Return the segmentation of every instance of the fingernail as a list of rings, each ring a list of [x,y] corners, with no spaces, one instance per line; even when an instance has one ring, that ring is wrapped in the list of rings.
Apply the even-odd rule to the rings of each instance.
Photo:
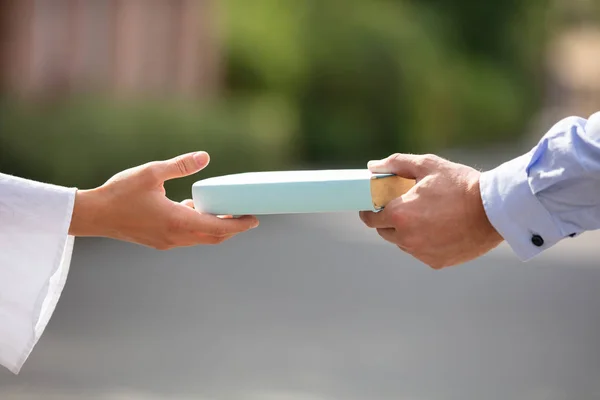
[[[196,162],[198,167],[202,167],[206,165],[207,164],[209,160],[209,156],[207,152],[201,151],[196,153],[195,153],[193,157],[195,162]]]
[[[367,163],[367,167],[370,168],[374,167],[380,164],[380,160],[372,160]]]

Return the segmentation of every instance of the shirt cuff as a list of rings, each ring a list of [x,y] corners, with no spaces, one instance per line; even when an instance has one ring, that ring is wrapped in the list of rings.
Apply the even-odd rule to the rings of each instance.
[[[480,177],[480,192],[485,211],[491,223],[521,261],[527,261],[556,244],[564,238],[554,221],[552,216],[538,200],[531,189],[527,173],[527,167],[534,154],[533,151],[503,164],[492,170],[482,173]]]

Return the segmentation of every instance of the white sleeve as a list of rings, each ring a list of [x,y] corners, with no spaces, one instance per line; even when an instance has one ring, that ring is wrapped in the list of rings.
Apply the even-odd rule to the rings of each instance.
[[[76,189],[50,185],[2,174],[0,174],[0,364],[15,374],[18,374],[43,332],[57,304],[65,284],[71,260],[74,238],[68,234],[74,205]]]

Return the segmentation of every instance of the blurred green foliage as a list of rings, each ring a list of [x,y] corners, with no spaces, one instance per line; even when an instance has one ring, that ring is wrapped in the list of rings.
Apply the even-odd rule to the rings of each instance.
[[[175,198],[189,198],[190,186],[197,179],[244,169],[261,170],[292,163],[295,119],[294,111],[277,98],[255,97],[219,104],[203,105],[184,103],[148,101],[124,104],[109,100],[87,99],[72,99],[63,103],[47,105],[5,103],[0,108],[0,171],[59,184],[84,188],[97,186],[119,171],[153,160],[164,159],[192,151],[205,150],[212,156],[209,167],[198,175],[167,183]]]
[[[369,159],[387,156],[393,152],[435,152],[448,146],[474,146],[495,141],[511,140],[520,135],[539,105],[543,48],[547,35],[547,0],[484,2],[476,0],[252,0],[222,0],[226,88],[220,100],[203,105],[170,101],[147,101],[124,104],[109,100],[72,99],[49,105],[26,105],[7,102],[0,105],[0,170],[67,185],[88,186],[99,184],[117,171],[153,159],[160,159],[199,149],[210,151],[213,160],[203,176],[250,170],[290,168],[303,163],[345,167],[364,166]],[[190,180],[183,180],[179,187],[183,196],[188,195]]]
[[[264,92],[281,94],[298,109],[303,159],[316,162],[345,163],[361,162],[396,151],[434,152],[446,146],[474,145],[497,140],[508,140],[522,133],[524,126],[539,106],[539,76],[545,31],[547,1],[541,0],[522,1],[514,0],[492,3],[473,0],[437,0],[411,1],[371,0],[323,1],[227,0],[228,32],[227,37],[229,84],[233,92]]]

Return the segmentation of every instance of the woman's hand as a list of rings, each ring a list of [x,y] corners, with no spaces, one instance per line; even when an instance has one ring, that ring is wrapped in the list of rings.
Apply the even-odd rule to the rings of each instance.
[[[174,202],[167,198],[164,186],[164,181],[183,177],[196,173],[206,167],[209,162],[209,155],[203,151],[183,155],[164,161],[155,161],[123,171],[112,177],[102,186],[89,190],[81,190],[77,192],[69,234],[76,236],[101,236],[139,244],[162,250],[201,244],[218,244],[240,233],[259,226],[258,219],[252,216],[246,216],[239,218],[225,218],[199,213],[194,208],[192,200],[186,200],[181,203]]]

